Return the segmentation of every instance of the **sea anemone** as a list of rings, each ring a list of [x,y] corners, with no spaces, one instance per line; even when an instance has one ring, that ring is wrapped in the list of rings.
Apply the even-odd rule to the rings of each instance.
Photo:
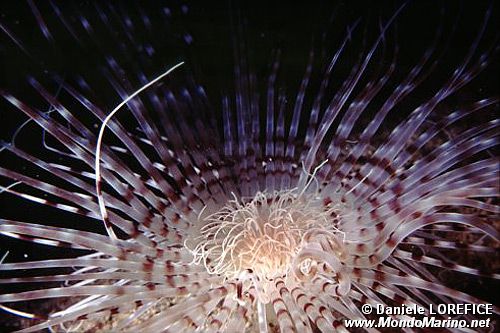
[[[498,288],[498,231],[499,161],[493,152],[498,143],[498,85],[498,41],[489,28],[497,17],[494,5],[480,6],[421,3],[339,5],[332,9],[322,4],[284,8],[266,4],[227,9],[153,3],[135,4],[47,2],[28,1],[27,6],[15,5],[15,13],[4,7],[0,21],[4,75],[1,86],[3,122],[7,122],[9,136],[2,144],[0,165],[2,209],[0,227],[2,245],[0,309],[35,321],[29,324],[5,320],[1,323],[26,333],[47,329],[59,331],[188,332],[327,332],[348,330],[345,320],[377,318],[361,311],[361,305],[422,306],[429,316],[429,305],[465,303],[482,304],[494,301],[487,288]],[[205,37],[225,32],[230,26],[232,42],[197,43]],[[468,323],[479,316],[469,313],[452,316]],[[227,43],[232,45],[234,64],[227,55]],[[235,81],[229,88],[222,83],[228,75]],[[259,63],[272,47],[270,62]],[[395,320],[409,319],[406,314],[392,314]],[[292,55],[305,54],[303,66]],[[264,28],[253,28],[252,15]],[[42,299],[61,300],[57,302],[30,303]],[[322,20],[324,12],[332,13],[330,20]],[[256,19],[266,7],[266,19]],[[206,22],[215,14],[217,25]],[[491,317],[500,311],[493,305]]]

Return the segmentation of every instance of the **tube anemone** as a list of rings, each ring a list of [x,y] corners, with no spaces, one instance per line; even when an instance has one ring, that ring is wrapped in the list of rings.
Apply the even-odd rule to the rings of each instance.
[[[3,9],[0,21],[4,74],[0,87],[2,120],[7,126],[0,151],[2,260],[0,266],[0,309],[7,313],[0,324],[20,332],[53,331],[111,332],[328,332],[349,330],[348,320],[378,318],[362,311],[362,305],[421,306],[430,317],[430,305],[496,302],[487,291],[498,286],[499,205],[498,116],[498,37],[493,26],[498,14],[494,4],[485,7],[443,3],[353,4],[277,7],[270,4],[233,9],[151,3],[138,4],[30,2]],[[488,317],[462,313],[453,318],[467,322]],[[488,329],[494,330],[494,317],[500,310],[493,304]],[[408,320],[405,314],[391,314],[393,320]],[[212,38],[228,34],[232,43]],[[430,22],[421,24],[423,14]]]

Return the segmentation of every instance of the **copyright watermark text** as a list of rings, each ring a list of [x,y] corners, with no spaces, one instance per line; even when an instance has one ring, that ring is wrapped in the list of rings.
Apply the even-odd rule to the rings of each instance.
[[[479,304],[462,303],[458,304],[431,304],[427,307],[416,305],[387,306],[383,304],[363,304],[360,311],[365,315],[378,315],[379,319],[346,319],[344,323],[346,328],[353,328],[357,327],[370,328],[489,328],[491,323],[491,318],[465,320],[460,316],[467,315],[480,315],[487,316],[493,314],[493,308],[492,304]]]

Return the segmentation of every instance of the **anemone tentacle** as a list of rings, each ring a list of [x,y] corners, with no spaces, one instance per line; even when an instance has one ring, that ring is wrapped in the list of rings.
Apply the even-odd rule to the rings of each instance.
[[[0,197],[21,206],[13,217],[6,208],[0,215],[0,237],[12,244],[30,244],[47,252],[47,259],[11,260],[9,255],[0,262],[0,310],[30,318],[30,324],[19,321],[9,327],[23,333],[50,330],[100,332],[348,332],[347,320],[378,318],[361,312],[361,304],[424,307],[426,316],[430,316],[428,305],[495,302],[486,294],[462,287],[463,280],[480,279],[475,285],[498,286],[499,207],[499,159],[495,152],[499,141],[498,92],[487,79],[498,71],[498,38],[490,34],[498,14],[495,4],[450,20],[455,6],[404,3],[389,7],[371,4],[380,14],[375,23],[369,15],[332,15],[335,33],[325,32],[318,48],[314,40],[296,81],[283,79],[286,73],[294,77],[287,47],[273,47],[266,71],[261,69],[248,34],[248,23],[239,17],[232,36],[234,64],[228,66],[219,52],[226,71],[233,72],[233,88],[214,94],[221,86],[199,84],[193,36],[176,20],[189,18],[189,7],[145,6],[101,2],[81,7],[55,2],[44,4],[28,0],[27,10],[46,54],[39,55],[35,44],[4,15],[0,18],[1,42],[6,64],[18,57],[45,72],[27,70],[26,89],[17,89],[18,81],[0,83],[1,111],[27,117],[0,146]],[[438,23],[423,30],[424,49],[412,47],[408,19],[432,7]],[[66,52],[80,52],[73,67],[54,73],[49,64]],[[30,302],[45,299],[53,311],[30,311]],[[467,42],[460,41],[460,21],[470,18]],[[467,313],[455,316],[468,322],[482,317]],[[389,314],[394,321],[408,320],[408,315]],[[492,304],[492,315],[500,314],[499,304]],[[43,209],[56,213],[46,219]]]

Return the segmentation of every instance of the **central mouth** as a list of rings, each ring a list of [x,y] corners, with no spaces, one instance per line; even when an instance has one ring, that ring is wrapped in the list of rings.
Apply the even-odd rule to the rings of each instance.
[[[250,280],[251,284],[255,289],[260,302],[267,303],[266,290],[269,283],[277,278],[293,279],[298,280],[315,273],[317,264],[321,261],[327,263],[333,271],[341,271],[341,260],[344,234],[337,227],[341,206],[322,200],[317,192],[309,193],[295,189],[270,193],[258,191],[254,197],[246,200],[239,200],[235,197],[219,210],[198,220],[201,226],[197,235],[189,240],[186,245],[193,255],[195,263],[204,265],[209,274],[216,274],[231,280],[240,281]]]

